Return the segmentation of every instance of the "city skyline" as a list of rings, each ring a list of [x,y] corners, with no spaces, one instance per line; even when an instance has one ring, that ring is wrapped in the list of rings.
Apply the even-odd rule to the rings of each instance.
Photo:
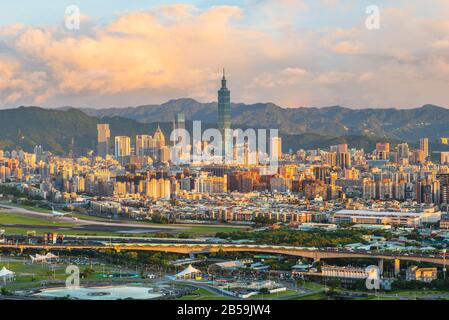
[[[0,107],[14,107],[20,105],[38,105],[44,107],[120,107],[159,103],[178,98],[193,98],[203,102],[214,101],[212,80],[217,78],[223,65],[233,80],[232,91],[236,102],[254,103],[271,101],[283,107],[322,106],[340,105],[355,108],[380,107],[410,108],[430,104],[448,107],[446,91],[448,60],[447,2],[439,0],[427,1],[378,1],[380,24],[378,31],[367,29],[365,23],[369,16],[366,11],[372,3],[365,1],[352,2],[295,0],[269,1],[194,1],[185,4],[154,2],[150,6],[139,0],[130,6],[116,1],[107,6],[81,1],[77,2],[80,12],[80,29],[68,31],[64,23],[68,1],[62,1],[55,5],[45,2],[38,4],[28,1],[20,1],[3,10],[0,38],[3,44],[0,50],[0,71],[2,75]],[[31,9],[25,16],[19,6]]]
[[[447,268],[449,242],[449,102],[446,88],[449,81],[449,2],[445,0],[329,0],[191,0],[183,3],[154,0],[121,1],[17,0],[10,4],[0,3],[0,307],[3,300],[73,300],[74,304],[89,300],[145,300],[146,309],[186,318],[278,318],[281,310],[292,314],[311,300],[449,300],[449,274]]]

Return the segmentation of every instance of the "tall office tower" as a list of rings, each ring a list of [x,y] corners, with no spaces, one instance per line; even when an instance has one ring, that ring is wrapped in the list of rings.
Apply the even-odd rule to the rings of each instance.
[[[377,143],[376,146],[376,152],[378,159],[383,160],[388,160],[389,158],[390,148],[390,144],[388,143]]]
[[[182,113],[180,113],[176,115],[174,120],[173,121],[173,131],[178,130],[180,130],[181,131],[177,133],[177,140],[173,141],[174,140],[170,140],[175,144],[181,141],[181,140],[184,141],[185,144],[190,144],[189,140],[188,142],[187,140],[187,136],[184,135],[183,132],[186,128],[185,121],[185,115]]]
[[[166,145],[165,135],[163,133],[159,125],[155,132],[153,136],[153,143],[155,148],[159,149]]]
[[[428,138],[424,138],[420,139],[420,151],[421,149],[424,153],[424,157],[426,160],[429,156],[429,142]]]
[[[131,141],[130,137],[124,136],[116,136],[115,139],[115,157],[121,157],[130,156],[131,154]]]
[[[223,143],[222,147],[224,156],[229,156],[232,160],[232,133],[230,132],[231,126],[231,107],[230,92],[227,87],[227,81],[225,77],[225,70],[223,70],[222,86],[218,93],[218,128],[222,134]],[[231,153],[228,155],[227,153]]]
[[[97,143],[97,155],[102,157],[105,158],[109,154],[109,150],[110,132],[109,124],[97,124],[97,130],[98,134]]]
[[[144,156],[153,145],[153,137],[149,135],[137,135],[136,138],[136,146],[135,151],[137,156]]]
[[[174,129],[186,130],[185,119],[185,115],[182,113],[180,113],[176,115],[174,122]]]
[[[410,155],[409,148],[409,147],[407,143],[401,143],[403,144],[398,144],[397,147],[398,155],[398,159],[405,159],[409,158],[409,153]]]
[[[270,156],[276,159],[280,159],[282,156],[282,138],[280,137],[273,137],[272,139],[271,137],[270,152]]]

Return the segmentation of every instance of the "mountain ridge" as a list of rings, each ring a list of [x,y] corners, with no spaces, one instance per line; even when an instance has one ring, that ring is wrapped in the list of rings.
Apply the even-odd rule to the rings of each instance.
[[[361,135],[386,137],[409,141],[413,141],[425,136],[434,139],[449,134],[449,129],[445,128],[449,122],[449,109],[429,104],[420,107],[408,109],[397,109],[393,108],[381,109],[372,108],[362,109],[354,109],[340,106],[293,108],[283,108],[271,102],[250,104],[233,103],[231,109],[233,125],[260,128],[279,128],[283,134],[294,134],[313,133],[338,136],[349,135]],[[217,102],[202,103],[192,99],[175,99],[159,105],[145,105],[134,107],[101,109],[85,108],[78,109],[89,115],[101,118],[105,116],[118,116],[135,120],[144,123],[172,121],[177,113],[184,113],[187,120],[198,120],[208,123],[216,123],[217,107]]]
[[[338,106],[319,108],[284,109],[272,103],[258,103],[253,105],[233,104],[233,126],[244,129],[251,128],[279,129],[284,142],[284,151],[301,149],[324,148],[337,143],[349,143],[352,147],[372,149],[378,141],[387,141],[395,144],[402,141],[410,143],[415,146],[419,138],[429,137],[432,145],[432,150],[447,150],[436,142],[440,137],[449,136],[449,110],[433,105],[428,105],[412,109],[351,109]],[[74,147],[81,150],[95,150],[96,138],[96,124],[101,123],[109,123],[111,127],[111,136],[126,135],[133,137],[137,134],[152,134],[159,124],[168,138],[172,126],[172,121],[177,113],[182,112],[186,114],[188,128],[192,127],[192,120],[203,120],[203,128],[215,126],[217,109],[216,103],[203,104],[192,99],[176,99],[161,105],[134,107],[119,109],[83,109],[68,107],[57,109],[47,109],[39,107],[20,107],[13,109],[0,110],[0,148],[12,149],[18,146],[31,152],[33,146],[38,144],[43,145],[45,149],[58,153],[64,153]]]

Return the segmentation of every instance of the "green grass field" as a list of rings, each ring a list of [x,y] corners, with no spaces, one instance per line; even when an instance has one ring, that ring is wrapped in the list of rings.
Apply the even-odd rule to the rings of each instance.
[[[300,281],[298,284],[298,286],[306,289],[317,290],[324,290],[325,286],[324,284],[321,284],[313,282],[307,281],[308,282]]]
[[[70,228],[76,224],[64,222],[52,221],[49,214],[49,219],[34,217],[29,217],[16,213],[5,213],[0,211],[0,227],[11,233],[16,231],[19,234],[25,234],[29,230],[15,227],[14,224],[21,225],[50,226],[46,229],[35,230],[37,234],[41,234],[52,231],[51,226],[64,227]],[[226,225],[204,225],[182,224],[169,224],[171,225],[158,224],[145,221],[141,221],[125,220],[127,222],[139,225],[153,226],[159,228],[167,227],[167,232],[176,229],[175,234],[184,233],[194,237],[201,236],[213,236],[219,232],[234,232],[246,230],[248,227],[244,226]],[[70,235],[88,235],[111,236],[119,236],[118,233],[101,231],[97,232],[91,232],[71,230],[65,230],[64,233]],[[66,217],[75,217],[79,219],[91,221],[101,221],[108,222],[115,221],[106,218],[76,213],[69,213]],[[52,211],[31,206],[27,206],[7,203],[8,206],[13,206],[22,208],[41,213],[50,213]],[[146,235],[142,234],[141,236],[152,237],[151,233]]]
[[[16,207],[30,210],[31,211],[42,213],[51,213],[51,210],[33,206],[17,204],[18,203],[7,202],[1,201],[0,204],[3,204],[12,207]]]
[[[300,296],[294,297],[288,300],[327,300],[327,297],[324,292],[315,292],[317,293],[313,293]]]
[[[0,225],[7,225],[11,224],[12,225],[16,224],[21,225],[28,225],[45,226],[52,225],[62,227],[71,227],[75,225],[71,223],[61,222],[54,220],[53,221],[51,216],[47,219],[34,217],[30,217],[19,214],[13,213],[8,213],[0,211]]]
[[[40,281],[60,280],[64,280],[67,276],[65,273],[65,266],[57,266],[53,269],[47,265],[35,264],[27,264],[26,261],[30,261],[24,259],[12,262],[0,262],[0,268],[4,266],[10,270],[16,273],[15,281],[6,285],[7,289],[13,289],[30,288],[38,286]]]
[[[9,261],[12,258],[6,257],[9,260],[5,262],[5,255],[0,262],[0,268],[5,267],[16,273],[15,281],[6,285],[7,290],[25,289],[39,287],[41,281],[61,281],[66,279],[67,275],[65,272],[67,265],[65,264],[50,265],[44,264],[31,264],[29,257],[13,258],[13,261]],[[92,267],[96,273],[111,272],[117,272],[116,267],[112,265],[106,265],[102,266],[98,265],[92,265]],[[88,279],[95,279],[95,281],[103,281],[107,282],[111,280],[102,278],[94,274]],[[87,266],[79,266],[81,272]]]
[[[46,218],[33,217],[25,216],[19,213],[0,211],[0,228],[9,233],[21,234],[25,235],[30,229],[40,235],[57,230],[52,229],[52,226],[68,228],[75,226],[75,223],[65,222],[60,222],[55,220],[50,216]],[[175,234],[185,233],[195,237],[200,236],[213,236],[218,232],[233,232],[245,230],[246,227],[219,225],[185,225],[181,224],[165,225],[139,221],[133,223],[153,226],[159,228],[166,226],[168,231],[176,230]],[[120,236],[118,233],[105,231],[80,231],[67,229],[62,232],[68,235],[87,235],[110,236]],[[66,215],[69,217],[75,217],[79,219],[98,221],[104,221],[108,222],[112,220],[99,217],[74,213]],[[144,237],[152,237],[155,233],[149,232],[138,235]],[[13,225],[26,225],[31,227],[24,228],[18,227]],[[32,226],[48,227],[32,229]],[[37,209],[32,207],[21,206],[27,209]]]

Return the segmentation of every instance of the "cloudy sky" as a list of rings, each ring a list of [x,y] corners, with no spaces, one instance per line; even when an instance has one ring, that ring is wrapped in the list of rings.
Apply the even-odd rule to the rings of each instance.
[[[206,102],[215,100],[222,67],[226,66],[233,102],[273,102],[285,107],[299,107],[339,105],[358,108],[371,107],[414,107],[429,103],[449,107],[449,0],[286,0],[192,0],[185,3],[155,0],[70,0],[16,0],[0,2],[0,107],[13,107],[21,105],[93,107],[115,107],[159,103],[172,99],[187,97]],[[374,4],[380,8],[380,30],[369,30],[366,26],[366,7]],[[81,12],[80,29],[66,28],[66,7],[75,4]]]

